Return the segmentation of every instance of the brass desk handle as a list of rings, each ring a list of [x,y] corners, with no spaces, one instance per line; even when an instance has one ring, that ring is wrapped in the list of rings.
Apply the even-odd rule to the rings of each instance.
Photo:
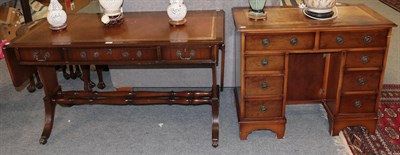
[[[262,42],[263,46],[269,46],[270,44],[270,43],[269,39],[263,39]]]
[[[262,112],[267,112],[268,111],[268,107],[263,105],[264,106],[260,106],[259,111]]]
[[[361,57],[361,60],[364,64],[369,62],[369,57],[365,55]]]
[[[181,50],[177,50],[176,55],[182,60],[191,60],[195,55],[196,51],[195,50],[191,50],[188,58],[186,58],[182,57],[182,53]],[[185,54],[187,51],[186,47],[184,50]]]
[[[261,60],[261,65],[264,66],[268,65],[269,63],[268,59],[264,58],[265,59]]]
[[[372,42],[372,37],[370,36],[365,36],[363,40],[364,40],[364,43],[368,44]]]
[[[265,89],[269,87],[268,83],[266,82],[262,82],[264,83],[261,83],[260,87],[261,85],[261,88]]]
[[[364,78],[359,78],[357,80],[359,85],[361,85],[359,86],[365,85],[366,81]]]
[[[290,43],[293,47],[294,46],[298,44],[298,39],[294,37],[292,39],[291,37]]]
[[[354,102],[354,107],[357,108],[361,108],[362,104],[362,102],[358,100]]]
[[[41,52],[42,51],[37,51],[33,53],[33,56],[36,61],[41,62],[48,61],[46,60],[50,57],[50,53],[48,52],[45,53],[43,58],[45,59],[41,59],[40,60],[39,55]]]
[[[343,44],[345,40],[344,39],[343,37],[339,36],[335,38],[337,39],[336,40],[337,44]]]

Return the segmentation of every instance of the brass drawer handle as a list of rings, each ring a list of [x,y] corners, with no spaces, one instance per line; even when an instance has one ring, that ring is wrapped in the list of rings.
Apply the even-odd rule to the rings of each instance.
[[[338,36],[337,38],[336,36],[336,40],[337,44],[343,44],[345,40],[344,39],[342,36]]]
[[[136,53],[136,55],[139,59],[142,55],[142,54],[141,50],[138,50]]]
[[[127,52],[123,52],[122,55],[124,57],[129,57],[130,54]]]
[[[270,44],[270,43],[269,39],[263,39],[262,42],[263,46],[269,46]]]
[[[359,86],[365,85],[366,81],[367,80],[363,78],[358,78],[357,80],[359,85],[361,85]]]
[[[93,54],[94,58],[98,58],[100,55],[100,53],[98,52],[96,52]]]
[[[372,37],[370,36],[365,36],[363,40],[364,40],[364,43],[368,44],[372,42]]]
[[[83,59],[87,58],[86,57],[86,52],[82,51],[81,53],[80,51],[80,57]]]
[[[177,50],[176,55],[182,60],[191,60],[195,55],[196,51],[192,49],[190,52],[189,57],[186,58],[182,57],[182,53],[181,50]],[[186,47],[184,50],[185,54],[187,51]]]
[[[112,49],[108,49],[106,53],[108,55],[112,55]]]
[[[264,66],[268,65],[269,63],[268,59],[265,58],[261,60],[261,65]]]
[[[268,111],[268,107],[263,105],[264,106],[260,106],[259,111],[262,112],[267,112]]]
[[[354,102],[354,107],[357,108],[361,108],[362,104],[362,102],[358,100]]]
[[[266,82],[264,82],[260,84],[261,88],[265,89],[269,87],[268,83]]]
[[[298,39],[294,37],[295,38],[291,38],[290,43],[293,47],[294,46],[298,44]]]
[[[369,57],[365,55],[361,57],[362,64],[363,62],[364,64],[369,62]]]
[[[41,62],[48,61],[46,60],[50,57],[50,53],[48,52],[45,53],[43,58],[45,59],[41,59],[40,60],[39,55],[42,51],[37,51],[33,53],[33,57],[36,61]]]

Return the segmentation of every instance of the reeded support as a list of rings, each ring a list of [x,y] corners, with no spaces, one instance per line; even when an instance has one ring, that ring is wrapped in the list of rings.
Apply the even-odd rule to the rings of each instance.
[[[97,65],[96,66],[96,70],[98,78],[98,82],[99,81],[97,85],[98,88],[100,89],[104,89],[106,86],[103,79],[103,73],[102,75],[103,70],[103,66]]]
[[[90,66],[88,65],[84,65],[82,66],[81,66],[83,74],[82,77],[83,77],[84,85],[84,90],[87,91],[92,91],[91,83],[90,78]]]

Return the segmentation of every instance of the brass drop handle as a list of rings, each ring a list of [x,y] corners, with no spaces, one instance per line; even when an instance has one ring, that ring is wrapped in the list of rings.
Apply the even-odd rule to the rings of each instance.
[[[189,54],[189,57],[185,58],[186,57],[182,57],[182,54],[181,50],[177,50],[176,55],[182,60],[191,60],[195,55],[196,51],[195,50],[191,50]],[[186,47],[184,50],[185,54],[187,51]]]
[[[367,80],[363,78],[358,78],[357,80],[359,85],[361,85],[359,86],[365,85],[366,81]]]
[[[269,39],[263,39],[262,42],[263,46],[269,46],[270,44],[270,43]]]
[[[264,66],[268,65],[269,63],[268,59],[265,58],[261,60],[261,65]]]
[[[337,39],[336,40],[337,44],[343,44],[345,40],[344,39],[343,37],[339,36],[335,38]]]
[[[40,55],[41,51],[37,51],[33,53],[33,57],[36,61],[41,62],[48,61],[46,60],[50,57],[50,53],[48,52],[45,53],[43,59],[40,59],[39,57],[39,53]]]
[[[298,39],[294,37],[295,38],[291,38],[290,43],[293,47],[294,46],[298,44]]]
[[[128,58],[130,54],[128,52],[124,52],[123,51],[122,56],[126,58],[127,56]]]
[[[368,44],[372,42],[372,37],[370,36],[365,36],[363,40],[364,40],[364,43]]]
[[[267,112],[268,111],[268,107],[263,105],[264,106],[260,106],[259,111],[262,112]]]
[[[361,59],[362,63],[364,63],[364,64],[369,62],[369,57],[366,55],[362,56]]]
[[[358,100],[354,102],[354,107],[357,108],[361,108],[362,104],[362,102]]]
[[[266,89],[269,87],[268,83],[267,82],[263,82],[260,84],[261,88]]]

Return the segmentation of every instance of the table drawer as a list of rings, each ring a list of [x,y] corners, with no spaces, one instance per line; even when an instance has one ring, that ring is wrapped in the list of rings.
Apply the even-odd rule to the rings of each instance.
[[[343,90],[346,91],[359,91],[374,90],[378,90],[380,81],[381,73],[380,71],[348,71],[344,73],[343,82]]]
[[[110,61],[117,60],[115,61],[132,60],[157,60],[157,52],[156,48],[96,48],[92,49],[94,48],[87,49],[83,48],[76,48],[72,49],[69,49],[67,54],[70,61]]]
[[[216,58],[212,56],[212,52],[211,47],[207,46],[203,46],[205,47],[177,47],[163,48],[161,54],[162,52],[162,59],[165,60],[207,60],[211,60],[215,61]]]
[[[283,83],[284,79],[283,76],[263,76],[259,75],[261,76],[251,76],[245,77],[245,96],[254,96],[273,95],[282,95],[283,91]]]
[[[282,100],[246,100],[245,103],[245,117],[248,118],[262,118],[277,117],[281,117],[282,113]]]
[[[387,30],[371,30],[367,31],[339,31],[321,32],[320,47],[321,49],[340,48],[354,48],[375,47],[386,47],[386,43],[388,32]]]
[[[375,111],[375,107],[377,96],[375,95],[344,95],[346,96],[342,96],[340,107],[340,112],[345,113],[371,113]]]
[[[346,59],[346,67],[381,67],[383,64],[384,55],[384,51],[359,51],[355,52],[348,52]]]
[[[312,31],[308,33],[281,33],[259,34],[246,34],[245,39],[245,50],[277,50],[298,49],[313,49],[314,47],[314,43],[315,35]]]
[[[18,48],[19,58],[20,60],[24,62],[55,62],[64,61],[62,51],[61,49],[56,49],[58,48],[52,49],[24,49],[20,48],[19,50]]]
[[[245,59],[245,71],[259,71],[278,70],[284,70],[284,55],[259,55],[255,56],[246,56]]]

